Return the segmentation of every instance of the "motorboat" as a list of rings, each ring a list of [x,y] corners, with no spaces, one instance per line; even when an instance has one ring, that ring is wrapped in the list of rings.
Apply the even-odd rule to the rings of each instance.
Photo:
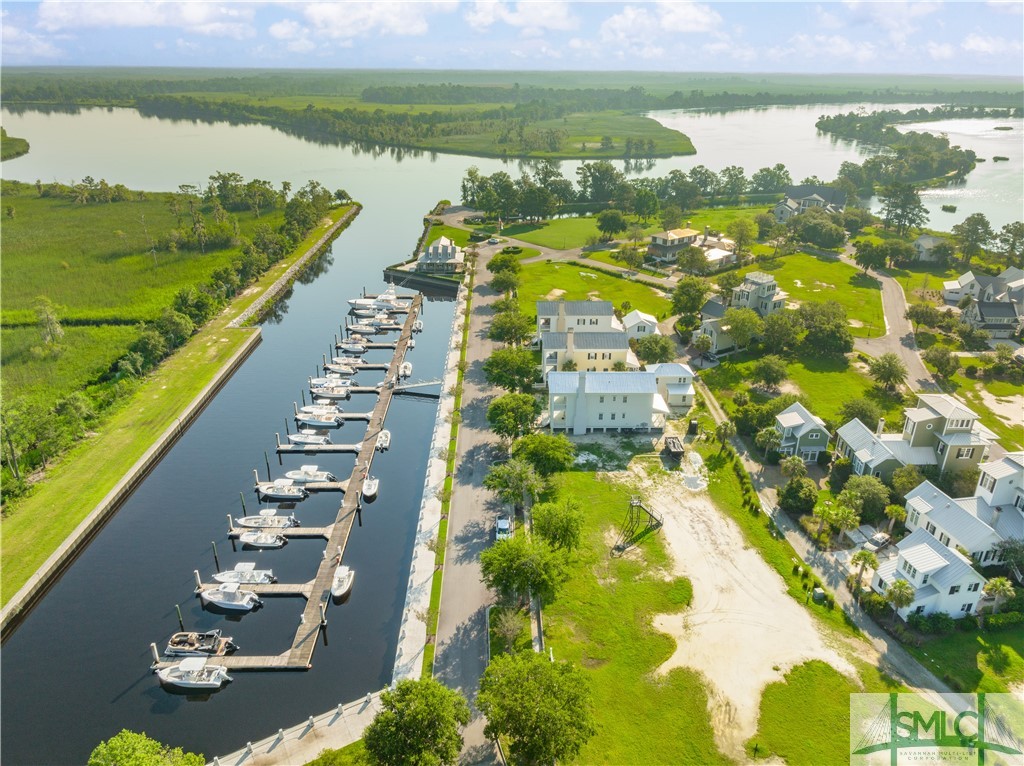
[[[371,306],[366,306],[364,307],[354,307],[349,310],[351,314],[357,317],[372,317],[378,315],[378,309]]]
[[[331,589],[331,594],[333,598],[338,599],[342,598],[350,592],[354,581],[354,570],[350,567],[346,565],[339,565],[336,569],[333,577]]]
[[[262,605],[262,602],[254,592],[240,589],[239,583],[222,583],[215,588],[200,591],[200,598],[204,605],[212,605],[227,610],[248,612],[257,607]]]
[[[424,323],[418,319],[413,322],[412,329],[413,332],[422,332],[424,328]]]
[[[364,481],[362,485],[362,496],[367,500],[371,500],[375,499],[378,493],[379,483],[379,478],[372,476],[368,476]]]
[[[239,540],[245,545],[254,548],[258,548],[275,549],[283,547],[288,541],[284,536],[268,530],[262,529],[254,529],[239,534]]]
[[[381,293],[373,298],[357,298],[348,300],[349,305],[357,309],[365,309],[369,308],[380,309],[382,308],[386,310],[393,307],[407,307],[408,304],[398,300],[394,285],[390,285]]]
[[[338,480],[333,474],[328,471],[319,471],[317,465],[303,465],[297,470],[288,471],[284,476],[298,483],[329,482],[334,482]]]
[[[310,395],[314,397],[314,401],[319,400],[332,401],[349,399],[351,395],[351,384],[349,385],[340,385],[320,386],[310,385]]]
[[[343,377],[338,374],[333,374],[329,373],[328,375],[319,377],[310,377],[308,380],[311,388],[332,387],[349,387],[355,385],[355,381],[350,378]]]
[[[304,405],[300,408],[293,402],[296,414],[302,413],[305,414],[342,414],[344,409],[335,405],[327,404],[318,404]]]
[[[361,322],[377,328],[384,326],[397,326],[397,324],[391,316],[387,312],[383,312],[371,318],[366,319]]]
[[[270,584],[276,582],[277,578],[273,576],[272,570],[257,570],[254,562],[240,562],[235,565],[234,569],[214,574],[212,579],[219,583],[262,584]]]
[[[391,441],[391,434],[389,430],[385,429],[379,432],[376,442],[376,449],[381,452],[389,449]]]
[[[402,362],[399,368],[399,376],[403,378],[409,378],[412,374],[412,362]]]
[[[331,443],[330,436],[322,431],[310,429],[300,429],[298,433],[286,435],[290,443],[302,445],[325,445]]]
[[[294,418],[301,428],[312,429],[337,428],[343,425],[344,421],[336,407],[326,405],[318,407],[303,408],[301,412],[296,408]]]
[[[379,331],[376,326],[365,323],[356,323],[354,324],[348,325],[347,329],[350,333],[371,334],[375,334]]]
[[[239,527],[258,529],[280,529],[301,526],[299,520],[293,515],[285,516],[277,515],[277,510],[273,508],[267,508],[259,511],[258,515],[241,517],[235,519],[235,525]]]
[[[362,363],[362,358],[350,352],[346,352],[344,355],[332,358],[332,363],[335,364],[355,368],[355,365]]]
[[[254,469],[254,473],[256,477],[255,488],[259,496],[265,500],[288,502],[298,502],[307,498],[309,493],[305,488],[295,484],[291,479],[281,478],[271,481],[260,481]]]
[[[409,339],[407,347],[410,348],[415,348],[415,339]]]
[[[356,336],[353,336],[346,341],[341,341],[337,344],[337,348],[350,354],[355,354],[360,355],[365,353],[367,349],[363,342],[365,339],[359,336],[359,340],[355,340]]]
[[[162,685],[170,686],[190,690],[217,690],[232,680],[224,666],[208,664],[207,657],[194,656],[186,658],[176,664],[158,669],[156,673]]]
[[[331,377],[349,377],[353,375],[357,372],[356,368],[348,364],[329,362],[324,361],[323,366],[324,370],[329,373]]]
[[[165,656],[222,656],[236,651],[238,647],[233,642],[232,637],[224,637],[221,630],[217,629],[204,632],[177,632],[172,635],[164,652]]]

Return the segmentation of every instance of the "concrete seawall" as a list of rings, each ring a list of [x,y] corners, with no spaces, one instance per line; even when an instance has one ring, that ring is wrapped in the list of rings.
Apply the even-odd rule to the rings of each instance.
[[[51,585],[73,562],[78,555],[159,462],[261,341],[261,331],[254,327],[250,336],[213,378],[189,404],[173,424],[168,427],[122,478],[8,602],[0,615],[0,629],[5,637],[23,619]]]

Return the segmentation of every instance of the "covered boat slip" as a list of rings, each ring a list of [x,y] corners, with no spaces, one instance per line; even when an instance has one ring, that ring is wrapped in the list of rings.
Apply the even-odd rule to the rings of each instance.
[[[279,655],[249,656],[240,655],[218,658],[218,663],[232,670],[308,670],[312,665],[312,659],[321,627],[326,625],[326,609],[332,599],[331,592],[340,555],[342,559],[360,510],[363,482],[370,474],[372,462],[376,452],[377,438],[382,430],[395,390],[386,386],[372,392],[379,395],[362,442],[357,445],[314,445],[279,445],[278,452],[302,453],[312,451],[327,451],[323,447],[353,446],[358,456],[349,479],[345,483],[347,489],[333,524],[322,528],[294,527],[274,531],[288,538],[303,537],[327,537],[326,551],[333,552],[321,560],[315,578],[308,583],[299,585],[277,584],[270,585],[246,584],[246,589],[261,595],[303,595],[307,601],[290,647]],[[412,300],[402,331],[394,345],[395,351],[386,374],[387,379],[396,380],[413,334],[413,325],[422,307],[423,296],[417,294]],[[233,528],[229,533],[234,536],[245,530]],[[163,667],[169,663],[159,662],[154,667]],[[199,587],[215,587],[201,583]]]

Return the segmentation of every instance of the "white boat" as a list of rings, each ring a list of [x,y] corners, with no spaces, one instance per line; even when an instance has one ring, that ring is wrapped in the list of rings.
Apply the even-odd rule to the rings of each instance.
[[[271,508],[259,510],[259,514],[254,516],[248,516],[235,519],[235,525],[239,527],[258,529],[277,529],[301,526],[300,522],[294,515],[284,516],[276,515],[278,510]]]
[[[385,429],[379,432],[376,442],[376,449],[379,451],[384,451],[389,449],[391,441],[391,434],[389,430]]]
[[[318,377],[309,377],[309,382],[310,388],[335,387],[349,387],[356,384],[351,378],[344,378],[337,374],[327,374],[329,375]]]
[[[216,690],[232,680],[224,666],[208,664],[207,657],[188,657],[179,663],[156,670],[157,675],[162,685],[172,686],[183,689],[204,690]]]
[[[415,339],[410,339],[408,342],[408,348],[415,348]]]
[[[253,591],[241,590],[238,583],[223,583],[212,589],[200,591],[200,598],[204,604],[216,606],[228,610],[248,612],[263,603]]]
[[[332,597],[338,599],[342,598],[350,592],[354,581],[354,571],[348,565],[339,565],[336,569],[333,577],[331,589]]]
[[[287,437],[290,442],[294,444],[317,445],[331,444],[330,435],[319,430],[305,429],[300,429],[298,433],[294,434],[288,434]]]
[[[363,361],[361,357],[347,352],[344,355],[332,358],[332,364],[342,365],[348,367],[353,367]]]
[[[320,413],[297,413],[295,416],[296,423],[302,428],[317,430],[327,428],[336,428],[341,427],[344,423],[343,419],[336,412],[332,412],[328,409]]]
[[[346,400],[350,398],[351,394],[351,386],[335,386],[310,386],[310,392],[315,402],[319,400],[329,401]]]
[[[423,331],[424,327],[424,323],[418,319],[413,322],[412,329],[413,332],[419,332]]]
[[[372,317],[377,315],[378,309],[371,306],[366,306],[364,307],[354,307],[350,309],[350,313],[358,317]]]
[[[274,549],[283,547],[288,540],[283,536],[268,530],[252,530],[244,532],[239,535],[239,540],[245,545],[255,548],[263,548]]]
[[[277,581],[271,570],[256,570],[254,562],[240,562],[235,565],[234,569],[214,574],[212,579],[219,583],[264,584],[270,584]]]
[[[364,499],[371,500],[375,499],[378,493],[379,483],[379,478],[372,476],[368,476],[364,481],[362,485],[362,495]]]
[[[336,477],[328,471],[319,471],[317,465],[303,465],[297,470],[289,471],[284,475],[288,478],[299,483],[324,482],[332,482],[337,481]]]
[[[387,308],[399,303],[394,285],[390,285],[381,293],[373,298],[357,298],[348,300],[349,305],[358,308]]]
[[[216,629],[205,632],[189,632],[185,631],[174,633],[170,638],[164,653],[167,657],[178,656],[221,656],[236,651],[238,647],[233,642],[232,637],[222,637],[222,630]]]
[[[353,375],[357,372],[356,368],[348,364],[342,364],[331,362],[325,362],[323,365],[324,370],[333,376],[344,377],[349,377]]]
[[[376,334],[378,330],[375,326],[364,323],[350,324],[346,329],[351,333],[370,334]]]
[[[265,500],[289,502],[297,502],[306,499],[309,493],[305,488],[295,484],[292,480],[285,478],[280,478],[273,481],[260,481],[254,469],[254,475],[256,475],[255,488],[259,496]]]
[[[317,404],[305,405],[300,408],[293,402],[296,414],[302,413],[305,414],[342,414],[344,409],[335,405],[329,404]]]
[[[346,341],[341,341],[337,344],[337,348],[350,354],[355,354],[360,355],[365,353],[367,349],[363,342],[359,342],[365,339],[355,340],[355,336]]]
[[[412,374],[412,362],[403,362],[399,368],[399,376],[403,378],[409,378]]]

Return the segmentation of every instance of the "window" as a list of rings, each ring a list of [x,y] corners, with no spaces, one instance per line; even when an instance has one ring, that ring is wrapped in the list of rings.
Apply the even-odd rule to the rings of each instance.
[[[813,432],[808,435],[808,440],[818,440],[820,435],[818,432]]]
[[[1014,499],[1013,506],[1019,509],[1024,509],[1024,495],[1020,494],[1017,494]]]
[[[968,419],[958,419],[950,422],[949,427],[952,428],[968,428],[972,422]]]
[[[961,608],[961,611],[965,613],[970,613],[971,610],[973,606],[973,602],[967,602],[969,603],[965,603]]]
[[[960,585],[955,585],[951,587],[949,591],[949,595],[954,595],[958,593],[960,591],[961,587]]]
[[[938,455],[943,455],[945,451],[946,447],[946,445],[945,444],[940,442],[936,447],[936,451]]]
[[[598,418],[599,421],[603,420],[603,413],[599,413]]]
[[[612,356],[613,355],[609,352],[602,352],[601,357],[602,360],[610,360]]]
[[[957,454],[957,459],[967,459],[972,457],[974,451],[974,447],[963,447],[958,449]]]
[[[616,415],[615,413],[611,413],[611,418],[609,418],[613,421],[616,420]]]
[[[967,592],[975,592],[979,591],[980,583],[975,582],[975,583],[970,584],[967,589]]]
[[[944,545],[948,546],[950,541],[950,537],[944,533],[940,533],[939,537],[939,541]]]
[[[623,403],[626,403],[628,399],[628,397],[624,395],[623,398]]]
[[[934,536],[936,533],[936,527],[933,523],[929,521],[926,525],[926,530]]]
[[[982,472],[979,481],[979,485],[983,488],[989,491],[993,491],[996,483],[995,477]]]
[[[916,525],[919,519],[920,515],[919,511],[915,510],[911,510],[908,516],[909,523]]]
[[[596,352],[588,352],[587,357],[588,360],[596,360],[597,356]]]
[[[591,318],[589,322],[590,325],[598,325],[599,323],[599,319],[595,318]]]
[[[621,419],[625,419],[626,417],[626,413],[622,413],[621,417],[623,418]]]
[[[903,571],[910,575],[912,579],[916,577],[917,571],[915,567],[908,562],[909,561],[904,560],[902,566]]]
[[[914,610],[914,614],[921,614],[925,608],[924,605],[920,605]]]
[[[584,325],[586,324],[586,320],[584,319],[577,319],[577,326]]]

